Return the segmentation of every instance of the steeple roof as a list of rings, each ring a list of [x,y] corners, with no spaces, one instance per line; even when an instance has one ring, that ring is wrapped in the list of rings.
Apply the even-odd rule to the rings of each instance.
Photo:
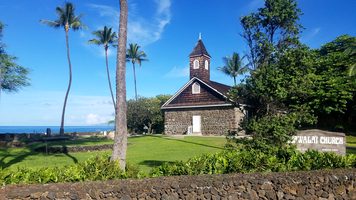
[[[200,56],[205,55],[209,57],[210,57],[210,56],[205,47],[201,39],[199,39],[196,45],[193,50],[190,54],[189,56],[191,57],[196,56]]]

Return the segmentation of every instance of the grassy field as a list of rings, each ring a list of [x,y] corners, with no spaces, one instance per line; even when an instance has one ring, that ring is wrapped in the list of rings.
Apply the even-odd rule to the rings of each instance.
[[[354,154],[356,154],[356,136],[346,136],[347,146],[347,153]]]
[[[127,156],[129,164],[130,163],[139,165],[141,169],[147,172],[153,167],[161,164],[164,162],[179,160],[186,160],[191,157],[205,153],[215,152],[221,150],[226,143],[226,139],[223,137],[183,137],[147,136],[143,136],[139,137],[132,137],[128,139],[128,152]],[[97,155],[110,154],[112,150],[104,151],[89,152],[67,153],[68,154],[60,153],[47,155],[43,153],[34,152],[33,149],[44,144],[33,144],[26,148],[16,148],[0,149],[0,166],[3,168],[15,168],[20,166],[27,167],[36,168],[48,166],[61,166],[76,163]],[[71,141],[51,142],[50,145],[55,146],[91,145],[96,144],[112,144],[112,140],[91,138],[89,139],[82,139],[78,141]]]
[[[156,136],[143,136],[139,137],[132,137],[128,139],[128,163],[139,165],[141,169],[147,172],[153,167],[158,166],[165,162],[180,160],[186,160],[194,156],[206,153],[210,153],[222,150],[226,142],[225,137],[178,137]],[[24,167],[37,168],[49,166],[62,166],[86,160],[97,155],[109,154],[110,156],[111,150],[103,151],[70,153],[47,154],[35,152],[32,150],[44,144],[35,143],[25,148],[16,148],[0,149],[0,168],[11,168]],[[99,138],[89,138],[72,141],[62,141],[49,143],[50,146],[72,146],[77,145],[112,144],[111,140]],[[347,153],[351,153],[356,154],[356,136],[347,136]]]

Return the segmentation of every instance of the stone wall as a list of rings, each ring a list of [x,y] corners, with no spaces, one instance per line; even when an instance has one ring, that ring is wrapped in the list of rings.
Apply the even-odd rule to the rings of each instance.
[[[66,145],[60,146],[48,146],[50,147],[42,146],[34,149],[34,151],[38,152],[47,153],[61,153],[80,152],[84,152],[99,151],[108,150],[113,148],[113,145],[111,144],[104,144],[100,145],[96,145],[88,146],[90,145],[84,146],[64,146]]]
[[[170,135],[176,135],[187,134],[188,126],[192,126],[192,119],[193,115],[201,115],[201,131],[202,135],[226,135],[229,131],[237,129],[240,121],[243,117],[243,113],[239,109],[231,107],[216,107],[214,108],[199,108],[187,109],[165,110],[165,134]]]
[[[184,199],[190,200],[197,199],[207,199],[236,200],[243,199],[247,200],[268,199],[294,199],[298,200],[309,199],[329,200],[338,199],[356,199],[356,169],[338,169],[340,170],[279,173],[257,174],[237,174],[215,175],[186,176],[174,177],[165,177],[137,180],[120,180],[101,182],[68,183],[58,184],[32,185],[11,185],[0,188],[0,199],[105,199],[123,199],[127,200],[150,199],[161,199],[165,200]]]

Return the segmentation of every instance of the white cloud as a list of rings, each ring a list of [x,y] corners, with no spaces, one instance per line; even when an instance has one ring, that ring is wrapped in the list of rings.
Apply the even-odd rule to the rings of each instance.
[[[171,0],[155,0],[156,7],[156,11],[154,15],[147,17],[143,17],[137,14],[139,12],[135,3],[129,2],[129,14],[128,29],[128,43],[137,43],[142,46],[146,46],[159,40],[166,26],[170,23],[171,17],[171,13],[170,9],[171,5]],[[89,4],[88,6],[96,10],[102,18],[105,18],[116,31],[118,29],[119,13],[118,8],[105,5],[95,4]]]
[[[86,124],[89,125],[95,125],[107,123],[108,121],[112,119],[113,118],[108,118],[108,116],[101,116],[97,114],[96,114],[91,113],[86,116]]]
[[[311,40],[315,37],[320,33],[321,29],[320,27],[317,27],[312,29],[308,32],[306,32],[306,34],[304,36],[303,35],[301,39],[305,42],[307,42]]]
[[[174,67],[167,73],[166,73],[164,77],[169,78],[175,78],[188,77],[189,75],[189,67],[185,67],[181,68],[174,66],[176,67]]]
[[[309,36],[311,37],[315,37],[320,31],[320,30],[319,26],[318,28],[314,28],[310,34]]]
[[[39,91],[35,91],[28,92],[24,91],[15,95],[7,95],[2,98],[2,102],[0,104],[0,125],[59,125],[62,111],[64,92]],[[65,118],[65,125],[84,125],[103,124],[114,118],[113,116],[114,110],[110,96],[87,96],[71,94],[68,99]],[[10,106],[4,106],[6,105],[12,105]]]

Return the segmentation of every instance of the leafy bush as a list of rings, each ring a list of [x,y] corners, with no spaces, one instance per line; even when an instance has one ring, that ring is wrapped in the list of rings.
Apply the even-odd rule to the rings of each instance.
[[[296,133],[296,129],[302,124],[311,124],[315,122],[312,116],[306,113],[298,112],[292,112],[287,114],[269,115],[256,119],[252,119],[246,124],[244,128],[245,128],[247,133],[253,134],[253,139],[257,146],[271,145],[273,146],[277,145],[278,146],[284,146],[287,142],[291,140],[291,136],[292,136]]]
[[[79,163],[62,167],[49,167],[37,169],[23,168],[19,168],[16,170],[4,170],[0,171],[0,185],[11,184],[15,184],[22,183],[26,184],[37,183],[48,183],[69,182],[90,181],[115,179],[134,178],[140,178],[145,176],[136,166],[132,165],[127,165],[125,173],[120,168],[119,163],[115,161],[110,161],[108,154],[107,155],[91,158],[86,161]]]
[[[275,147],[268,150],[250,149],[229,149],[213,154],[206,154],[190,159],[186,162],[181,161],[173,163],[166,163],[159,167],[152,169],[151,176],[155,177],[160,176],[183,175],[212,174],[239,173],[260,172],[279,172],[303,170],[331,169],[336,168],[347,168],[356,167],[356,156],[354,155],[340,156],[333,153],[310,151],[303,153],[301,153],[292,147],[279,148]]]

